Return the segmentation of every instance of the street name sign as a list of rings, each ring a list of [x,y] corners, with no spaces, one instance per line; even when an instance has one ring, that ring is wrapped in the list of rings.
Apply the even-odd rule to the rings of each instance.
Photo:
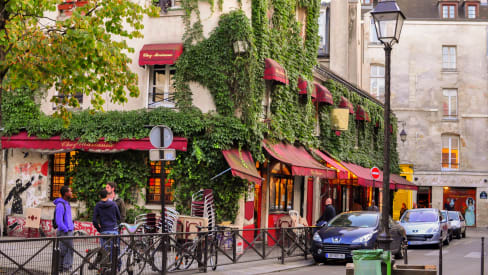
[[[176,150],[174,149],[169,149],[163,148],[165,149],[151,149],[149,152],[149,157],[151,161],[174,161],[176,157]]]

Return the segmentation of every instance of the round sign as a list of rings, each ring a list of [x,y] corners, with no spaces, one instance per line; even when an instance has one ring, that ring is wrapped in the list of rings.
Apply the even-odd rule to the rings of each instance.
[[[170,146],[172,144],[173,140],[173,134],[170,128],[165,126],[156,126],[151,129],[149,136],[150,140],[150,141],[153,146],[157,148],[166,148]]]
[[[371,168],[371,175],[373,178],[374,179],[378,179],[380,175],[380,171],[379,168],[375,167]]]

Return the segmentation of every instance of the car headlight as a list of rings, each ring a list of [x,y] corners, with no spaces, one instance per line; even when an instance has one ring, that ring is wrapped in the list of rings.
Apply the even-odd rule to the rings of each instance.
[[[369,241],[373,236],[376,232],[372,232],[357,238],[352,241],[352,243],[365,243]]]
[[[427,233],[438,233],[439,231],[439,227],[435,226],[430,228],[427,230]]]
[[[317,232],[315,233],[314,233],[313,237],[313,241],[320,242],[322,242],[322,238],[320,236],[318,232]]]

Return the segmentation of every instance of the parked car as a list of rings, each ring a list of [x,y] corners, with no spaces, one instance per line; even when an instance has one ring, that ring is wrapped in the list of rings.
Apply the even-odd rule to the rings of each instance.
[[[452,231],[453,235],[455,235],[457,239],[464,238],[466,237],[466,224],[463,215],[458,211],[448,211],[449,223],[451,226]]]
[[[353,211],[339,214],[314,234],[311,249],[315,262],[325,262],[329,260],[352,260],[352,250],[363,249],[372,249],[377,247],[377,237],[379,233],[381,216],[380,212],[372,211]],[[390,231],[393,241],[391,245],[391,249],[396,258],[402,258],[404,252],[403,248],[406,241],[406,233],[403,227],[398,223],[394,223],[390,216],[389,222]]]
[[[447,219],[443,219],[440,210],[433,208],[422,208],[418,209],[410,209],[405,212],[400,221],[401,225],[405,228],[407,236],[408,245],[419,245],[438,244],[442,241],[446,244],[449,244],[448,224]]]
[[[453,238],[453,231],[450,223],[448,217],[448,211],[446,210],[441,210],[442,217],[443,221],[447,221],[448,231],[448,236],[450,242]]]

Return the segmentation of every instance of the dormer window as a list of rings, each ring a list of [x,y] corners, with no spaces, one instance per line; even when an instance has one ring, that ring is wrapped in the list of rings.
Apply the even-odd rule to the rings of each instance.
[[[452,19],[456,18],[456,4],[442,4],[441,8],[442,14],[442,18],[447,19]]]
[[[476,19],[478,16],[478,6],[473,4],[468,4],[466,7],[466,17],[470,19]]]

